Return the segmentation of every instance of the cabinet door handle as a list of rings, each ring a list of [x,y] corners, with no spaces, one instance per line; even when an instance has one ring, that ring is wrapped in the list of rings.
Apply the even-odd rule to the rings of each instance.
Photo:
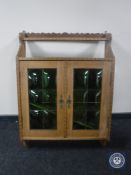
[[[70,108],[71,102],[71,98],[72,97],[68,96],[67,100],[66,104],[67,102],[67,107]]]
[[[62,109],[64,102],[62,95],[61,95],[59,100],[59,104]]]

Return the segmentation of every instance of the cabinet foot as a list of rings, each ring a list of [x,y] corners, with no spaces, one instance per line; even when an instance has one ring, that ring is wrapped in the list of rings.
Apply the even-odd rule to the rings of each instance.
[[[23,140],[22,143],[24,147],[28,147],[28,145],[27,141]]]
[[[101,140],[100,142],[102,146],[106,146],[108,142],[107,140]]]

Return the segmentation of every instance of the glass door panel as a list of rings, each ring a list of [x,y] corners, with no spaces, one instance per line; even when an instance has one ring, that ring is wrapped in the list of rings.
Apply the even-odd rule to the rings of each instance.
[[[29,115],[30,125],[30,129],[57,129],[57,86],[56,84],[57,70],[53,68],[45,68],[41,69],[28,69],[28,86],[29,106]]]
[[[73,126],[73,130],[94,130],[99,129],[100,113],[101,94],[102,74],[103,73],[102,69],[87,69],[83,68],[79,69],[75,68],[73,74],[74,83],[73,84]]]
[[[20,63],[21,77],[21,102],[22,108],[24,137],[29,138],[38,138],[42,139],[47,138],[54,139],[54,137],[63,137],[64,133],[64,121],[65,113],[64,98],[65,98],[63,94],[64,90],[63,80],[64,74],[64,64],[57,61],[23,61]]]

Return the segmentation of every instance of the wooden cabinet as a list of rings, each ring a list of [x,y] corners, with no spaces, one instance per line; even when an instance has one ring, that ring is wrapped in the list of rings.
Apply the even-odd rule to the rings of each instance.
[[[20,46],[17,57],[17,74],[18,96],[20,140],[24,143],[30,140],[88,140],[100,140],[104,143],[109,140],[110,136],[112,105],[113,88],[114,66],[114,56],[111,49],[111,34],[106,33],[104,34],[69,34],[65,33],[61,34],[50,34],[20,33]],[[74,42],[84,41],[88,42],[91,41],[105,41],[105,54],[104,58],[82,58],[56,57],[38,58],[34,57],[28,58],[25,53],[26,52],[25,41],[76,41]]]

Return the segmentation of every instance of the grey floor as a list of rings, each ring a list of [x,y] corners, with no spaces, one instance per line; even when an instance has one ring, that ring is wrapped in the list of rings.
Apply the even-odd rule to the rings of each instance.
[[[0,175],[62,175],[106,175],[115,175],[120,174],[127,175],[131,175],[131,119],[114,119],[113,122],[112,135],[111,140],[107,147],[102,147],[99,143],[94,141],[76,142],[33,142],[30,148],[26,148],[21,145],[19,141],[18,132],[18,122],[13,120],[0,120]],[[111,168],[108,162],[110,155],[115,152],[123,153],[126,159],[126,163],[123,169],[115,169]]]

